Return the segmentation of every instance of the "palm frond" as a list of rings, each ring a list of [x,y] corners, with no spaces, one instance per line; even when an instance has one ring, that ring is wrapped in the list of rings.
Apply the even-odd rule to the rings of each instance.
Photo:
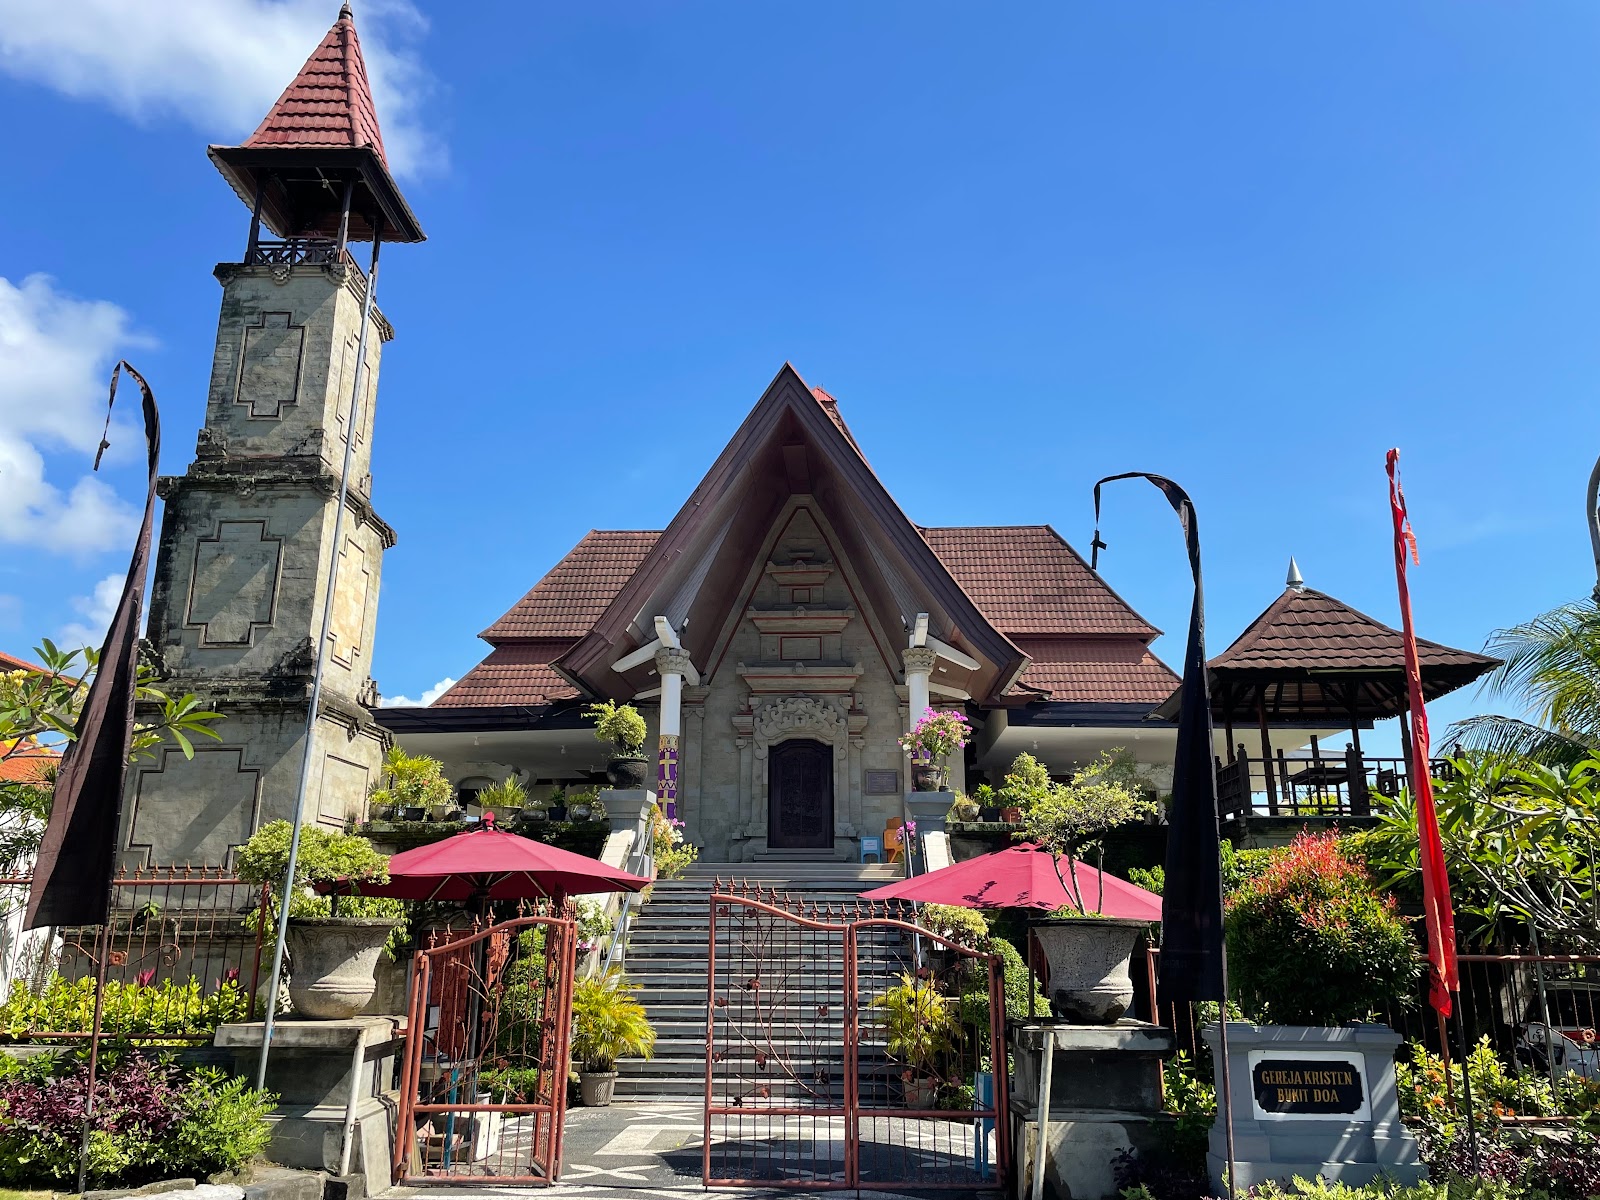
[[[1506,759],[1525,759],[1545,765],[1573,765],[1600,752],[1600,746],[1576,736],[1552,730],[1515,718],[1485,713],[1454,723],[1444,732],[1443,742],[1459,744],[1465,751]]]

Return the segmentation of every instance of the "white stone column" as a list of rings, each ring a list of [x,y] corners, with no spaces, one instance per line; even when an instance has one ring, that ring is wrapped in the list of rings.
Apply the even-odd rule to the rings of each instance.
[[[929,709],[929,681],[937,659],[937,651],[927,647],[911,647],[903,652],[904,669],[908,693],[908,728],[913,728]]]
[[[689,653],[683,649],[664,647],[656,651],[654,659],[661,683],[658,758],[658,798],[668,818],[677,817],[678,780],[682,711],[682,690],[684,677],[691,669]]]

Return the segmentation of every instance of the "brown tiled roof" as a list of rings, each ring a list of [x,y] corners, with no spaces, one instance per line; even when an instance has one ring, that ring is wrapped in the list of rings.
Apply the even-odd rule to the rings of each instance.
[[[1018,690],[1037,689],[1049,694],[1055,701],[1157,704],[1166,698],[1180,682],[1179,677],[1159,659],[1137,638],[1056,637],[1046,638],[1019,636],[1016,644],[1034,660],[1021,677]]]
[[[44,667],[36,663],[16,657],[0,651],[0,671],[9,672],[15,670],[24,670],[35,673],[44,674],[48,673]]]
[[[269,147],[320,148],[349,148],[369,146],[387,166],[375,108],[350,8],[346,3],[333,26],[244,146],[251,149]]]
[[[60,754],[34,745],[0,759],[0,782],[44,782],[48,769],[60,761]],[[5,750],[0,745],[0,754]]]
[[[572,639],[537,639],[512,641],[496,647],[489,656],[435,701],[432,707],[470,707],[504,705],[539,705],[580,695],[549,664],[572,645]]]
[[[1289,588],[1246,629],[1224,653],[1209,661],[1213,670],[1270,670],[1278,667],[1304,670],[1403,670],[1404,654],[1401,633],[1330,596],[1309,588]],[[1475,672],[1473,679],[1499,665],[1497,659],[1418,638],[1419,660],[1423,667],[1458,667]]]
[[[836,399],[820,387],[812,387],[811,392],[830,419],[860,455],[860,447],[843,418]]]
[[[591,531],[514,606],[479,636],[493,643],[512,638],[578,638],[586,634],[642,562],[659,537],[659,531]]]
[[[1159,633],[1097,576],[1071,546],[1049,525],[1021,526],[925,528],[922,533],[946,568],[998,630],[1008,635],[1126,634],[1149,640]]]

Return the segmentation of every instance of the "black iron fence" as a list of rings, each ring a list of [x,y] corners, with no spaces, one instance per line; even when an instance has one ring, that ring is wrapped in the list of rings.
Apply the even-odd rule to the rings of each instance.
[[[103,1027],[106,1040],[183,1043],[208,1040],[217,1025],[256,1016],[270,888],[246,882],[220,868],[180,868],[127,873],[114,880],[112,919],[104,929],[61,927],[24,932],[20,922],[30,880],[25,874],[0,877],[0,1041],[70,1041],[90,1038],[99,955],[107,956]]]
[[[1403,757],[1365,755],[1351,747],[1331,754],[1320,749],[1314,738],[1310,750],[1293,752],[1276,750],[1270,758],[1252,757],[1243,744],[1236,747],[1231,761],[1217,763],[1219,809],[1223,819],[1268,816],[1301,817],[1371,816],[1374,796],[1396,797],[1409,781],[1409,765]],[[1453,772],[1451,760],[1439,757],[1429,764],[1430,776],[1437,781],[1451,779]]]

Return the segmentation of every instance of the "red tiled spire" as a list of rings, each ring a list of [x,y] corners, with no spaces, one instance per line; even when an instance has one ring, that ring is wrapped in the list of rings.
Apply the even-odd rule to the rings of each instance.
[[[244,146],[252,150],[269,147],[313,148],[369,146],[387,167],[379,124],[350,7],[346,2],[333,26]]]

